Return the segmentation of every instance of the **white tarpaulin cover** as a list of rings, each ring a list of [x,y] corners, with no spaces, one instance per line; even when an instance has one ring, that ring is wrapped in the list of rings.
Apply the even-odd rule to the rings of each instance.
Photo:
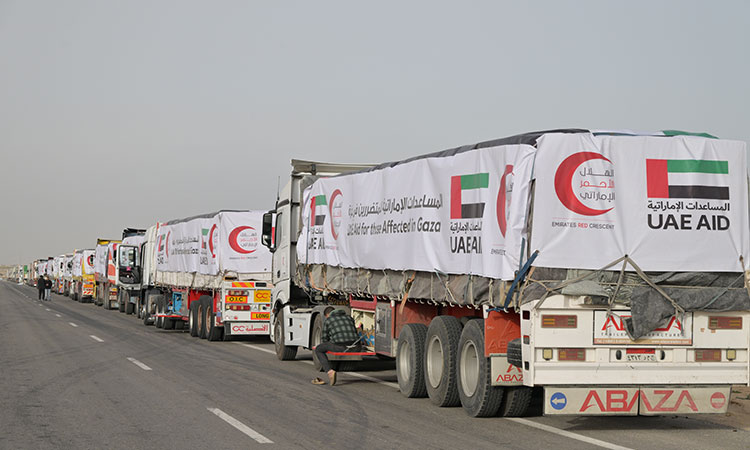
[[[95,273],[100,275],[106,278],[107,272],[108,244],[98,244],[95,250],[95,256],[94,267]]]
[[[83,275],[94,275],[95,254],[95,250],[83,250]]]
[[[746,147],[744,142],[693,137],[603,136],[583,134],[546,134],[539,139],[535,168],[536,185],[530,250],[540,250],[534,265],[544,267],[590,269],[599,269],[627,254],[644,271],[677,271],[738,272],[743,270],[740,255],[748,265],[749,234],[746,171]]]
[[[511,280],[518,267],[525,225],[531,175],[535,149],[528,145],[504,145],[459,153],[451,156],[422,158],[387,168],[318,180],[304,192],[303,229],[298,241],[297,254],[300,263],[371,269],[414,270],[437,273],[478,275],[498,279]]]
[[[129,246],[140,247],[145,241],[145,235],[141,234],[137,235],[129,236],[122,240],[121,245],[125,246]]]
[[[239,273],[254,273],[269,272],[271,267],[271,255],[267,248],[260,245],[260,237],[263,211],[241,211],[235,212],[225,211],[213,215],[172,222],[160,226],[156,242],[157,271],[214,275],[229,271]]]
[[[83,252],[77,252],[73,255],[72,262],[72,277],[82,277],[83,256]]]

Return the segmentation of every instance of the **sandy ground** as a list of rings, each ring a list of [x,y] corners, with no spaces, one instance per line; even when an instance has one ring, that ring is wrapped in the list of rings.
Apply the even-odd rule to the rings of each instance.
[[[708,415],[704,416],[706,420],[712,422],[728,426],[736,429],[740,429],[746,431],[750,431],[750,387],[746,386],[735,386],[732,390],[732,394],[728,411],[725,415]]]

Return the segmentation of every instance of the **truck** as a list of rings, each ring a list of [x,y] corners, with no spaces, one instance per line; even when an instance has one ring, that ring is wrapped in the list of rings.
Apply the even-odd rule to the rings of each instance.
[[[93,301],[95,296],[96,286],[94,266],[95,260],[95,249],[81,249],[75,251],[72,260],[72,274],[71,298],[76,301],[83,303]]]
[[[371,355],[394,359],[399,389],[407,397],[427,397],[438,406],[461,406],[471,417],[524,415],[535,387],[543,395],[544,415],[638,415],[726,413],[732,385],[750,383],[750,297],[748,293],[749,236],[746,143],[673,131],[643,134],[570,129],[529,133],[460,147],[358,170],[352,166],[292,160],[292,173],[273,210],[264,215],[262,242],[272,251],[272,338],[279,360],[294,359],[299,348],[312,348],[319,343],[325,307],[348,308],[359,328],[362,351],[330,355],[348,366]]]
[[[119,240],[97,239],[97,245],[95,251],[95,262],[94,266],[95,276],[95,305],[102,306],[106,309],[112,309],[117,306],[118,297],[117,293],[115,260],[117,248],[121,241]]]
[[[63,280],[63,290],[62,294],[70,297],[72,292],[72,285],[73,281],[72,272],[72,262],[74,253],[65,255],[62,278]]]
[[[152,319],[156,327],[168,330],[187,328],[192,336],[206,339],[210,341],[229,340],[236,336],[265,335],[270,334],[270,296],[271,292],[270,253],[260,242],[261,221],[264,211],[242,210],[223,210],[218,212],[195,216],[158,224],[147,231],[142,260],[148,274],[144,276],[145,297],[143,319],[145,324],[150,324]]]
[[[117,264],[115,264],[115,277],[118,294],[118,298],[117,302],[119,311],[128,314],[132,314],[138,311],[140,302],[142,284],[141,263],[142,247],[145,241],[145,230],[126,229],[123,234],[123,239],[119,247],[117,254]]]

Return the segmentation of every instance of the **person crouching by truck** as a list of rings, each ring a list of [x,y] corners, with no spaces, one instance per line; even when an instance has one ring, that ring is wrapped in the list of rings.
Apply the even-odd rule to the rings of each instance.
[[[332,369],[327,357],[326,352],[343,352],[359,340],[359,335],[352,317],[348,314],[346,310],[329,307],[324,310],[325,318],[322,329],[321,343],[313,349],[321,365],[321,369],[327,373],[331,387],[336,384],[336,371]],[[317,378],[313,380],[313,384],[325,384],[321,379]]]
[[[38,291],[38,297],[39,301],[44,299],[45,285],[46,285],[44,277],[40,275],[36,282],[37,287]]]

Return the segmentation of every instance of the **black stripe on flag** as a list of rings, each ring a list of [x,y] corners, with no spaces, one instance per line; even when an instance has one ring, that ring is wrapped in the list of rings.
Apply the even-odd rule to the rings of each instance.
[[[725,186],[702,186],[695,185],[691,186],[669,186],[669,198],[691,198],[704,199],[729,200],[729,188]]]
[[[325,215],[316,215],[315,218],[315,226],[323,225],[325,221]]]
[[[472,204],[461,204],[461,219],[471,219],[482,218],[485,205],[484,203],[476,203]]]

